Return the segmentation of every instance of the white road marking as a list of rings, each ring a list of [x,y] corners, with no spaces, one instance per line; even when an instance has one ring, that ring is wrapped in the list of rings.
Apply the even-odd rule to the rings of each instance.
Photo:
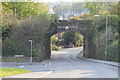
[[[51,66],[51,62],[49,60],[50,71],[39,78],[42,78],[47,75],[51,73],[53,72],[51,71],[53,71]]]
[[[53,71],[52,67],[51,62],[49,62],[50,70]]]
[[[42,78],[47,75],[53,72],[51,71],[47,73],[40,77],[41,78]]]

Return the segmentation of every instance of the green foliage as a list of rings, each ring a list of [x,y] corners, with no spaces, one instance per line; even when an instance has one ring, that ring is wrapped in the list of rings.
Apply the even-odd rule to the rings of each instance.
[[[109,2],[109,10],[110,14],[114,14],[119,15],[119,12],[118,12],[120,8],[120,6],[118,2]]]
[[[47,18],[45,19],[50,19],[50,13],[49,15],[48,5],[41,3],[27,2],[28,3],[24,2],[2,2],[2,8],[1,13],[2,11],[1,19],[2,19],[1,23],[3,24],[0,24],[1,25],[0,27],[2,27],[2,35],[3,39],[8,36],[10,35],[8,35],[11,31],[11,30],[17,26],[18,26],[18,25],[21,21],[22,19],[23,23],[26,18],[31,18],[32,16],[32,19],[34,15],[34,18],[37,14],[37,17],[41,16],[39,17],[43,19]]]
[[[2,46],[2,56],[14,56],[20,54],[24,55],[25,56],[29,56],[30,49],[29,45],[25,45],[27,42],[26,43],[19,40],[14,40],[14,39],[10,37],[11,38],[7,38],[3,41]]]
[[[10,76],[19,74],[31,72],[28,70],[22,69],[10,68],[0,68],[0,77]]]
[[[74,19],[79,20],[90,20],[91,14],[89,13],[84,13],[86,14],[82,14],[79,16],[75,16]]]
[[[75,37],[74,42],[75,40],[75,46],[83,46],[83,36],[81,34],[77,33],[75,33]]]
[[[73,4],[72,2],[72,7],[71,11],[75,13],[81,13],[84,9],[85,11],[84,4],[85,3],[79,2],[74,2]]]
[[[56,36],[57,34],[51,37],[51,48],[52,50],[59,50],[60,48],[59,48],[60,46],[64,46],[64,47],[72,47],[71,42],[75,47],[83,46],[83,36],[80,34],[79,33],[73,32],[72,31],[64,32],[63,33],[59,33],[59,36],[58,37]],[[71,45],[71,46],[70,46]],[[58,46],[59,46],[59,47]]]
[[[51,19],[56,21],[57,20],[59,19],[58,14],[51,14]],[[53,22],[54,22],[54,21],[53,20]]]
[[[15,55],[12,57],[2,57],[2,60],[1,58],[0,62],[28,62],[29,57],[17,58],[16,59]]]
[[[45,53],[44,55],[43,45],[44,46],[43,44],[45,40],[45,35],[44,35],[50,26],[51,22],[50,20],[51,18],[49,12],[48,7],[47,5],[42,3],[27,2],[13,2],[7,3],[9,2],[4,2],[2,3],[3,9],[3,13],[6,12],[6,15],[3,14],[2,20],[5,21],[5,19],[8,23],[9,24],[1,24],[3,25],[12,27],[12,32],[10,29],[10,32],[9,32],[9,27],[6,28],[5,26],[3,29],[3,33],[6,33],[5,36],[4,41],[3,39],[2,52],[3,56],[14,56],[16,54],[23,54],[25,56],[30,56],[30,43],[27,41],[30,39],[34,40],[33,41],[33,56],[42,56],[44,57]],[[17,25],[12,25],[10,21],[12,21],[10,20],[5,18],[6,16],[7,14],[10,18],[11,16],[9,15],[13,15],[15,20],[11,20]],[[8,38],[8,36],[7,33],[10,33],[11,33]],[[40,57],[42,61],[43,58],[41,57]],[[17,21],[18,19],[18,22],[15,22]],[[3,22],[5,23],[7,22]],[[10,14],[11,13],[13,14]]]
[[[100,28],[103,32],[105,30],[106,24],[106,17],[108,17],[108,26],[112,26],[111,27],[114,31],[115,32],[116,30],[116,33],[119,27],[118,26],[118,21],[120,21],[118,15],[114,15],[116,14],[112,15],[108,14],[110,15],[104,15],[100,17],[95,19],[93,22],[94,26],[95,24],[97,28],[98,27],[99,30]]]
[[[73,12],[76,13],[81,13],[84,9],[85,11],[84,4],[84,3],[79,2],[76,2],[72,3],[67,3],[60,5],[62,4],[59,4],[53,7],[53,10],[56,14],[61,15],[64,13],[65,14],[69,14],[69,16],[70,16],[74,15],[72,14]],[[71,13],[71,14],[70,15],[70,13]]]
[[[55,5],[53,9],[55,13],[60,15],[61,14],[70,12],[71,8],[71,5],[64,4],[62,5],[60,4],[56,6]]]
[[[63,35],[63,44],[65,45],[69,45],[71,41],[72,43],[74,41],[75,33],[74,32],[65,32]]]
[[[55,35],[54,34],[51,38],[51,50],[53,51],[61,49],[57,46],[60,46],[60,42],[57,36]]]
[[[116,29],[115,31],[112,29],[115,29],[115,27],[113,28],[114,27],[109,25],[108,27],[108,31],[107,44],[107,60],[116,61],[118,61],[118,38],[115,36],[119,34],[118,33]],[[95,58],[100,59],[105,59],[105,55],[106,45],[106,31],[104,27],[101,31],[97,31],[94,35],[93,43],[94,42],[96,46],[96,53],[97,57]],[[105,25],[102,26],[105,27]]]
[[[46,5],[42,3],[26,2],[28,3],[24,2],[4,2],[2,3],[3,11],[9,12],[7,11],[9,11],[13,12],[16,17],[17,15],[19,19],[23,19],[30,16],[34,15],[38,15],[42,13],[42,14],[46,14],[47,11],[48,13],[48,9],[47,5]]]
[[[107,60],[118,61],[118,41],[114,42],[110,45],[108,47],[108,51]]]
[[[51,37],[51,40],[52,44],[55,44],[59,41],[57,37],[55,35]]]
[[[11,26],[2,26],[2,38],[3,40],[10,35],[12,28]]]
[[[66,46],[70,44],[71,41],[74,45],[75,46],[83,46],[83,36],[81,34],[70,31],[68,32],[66,32],[64,33],[62,39],[63,37],[63,41],[62,42],[64,46]]]
[[[60,48],[53,44],[51,44],[51,50],[53,51],[60,50]]]
[[[105,10],[106,4],[101,2],[86,2],[85,4],[85,8],[87,8],[88,12],[89,10],[91,14],[94,15],[99,15],[101,11],[102,12]]]

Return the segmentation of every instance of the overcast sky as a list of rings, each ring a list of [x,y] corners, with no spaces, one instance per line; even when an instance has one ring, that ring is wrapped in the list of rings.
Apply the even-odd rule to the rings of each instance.
[[[41,2],[41,1],[44,2],[83,2],[85,0],[37,0]]]
[[[86,0],[31,0],[33,2],[84,2]],[[30,2],[30,0],[4,0],[0,0],[0,2]],[[87,0],[88,1],[101,2],[119,2],[119,0]]]
[[[37,0],[40,2],[82,2],[87,1],[85,0]],[[88,1],[101,2],[118,2],[120,0],[87,0]]]

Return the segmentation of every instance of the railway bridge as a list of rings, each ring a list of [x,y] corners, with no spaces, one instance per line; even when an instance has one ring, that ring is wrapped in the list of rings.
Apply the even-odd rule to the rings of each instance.
[[[55,34],[60,32],[71,31],[77,32],[83,35],[84,37],[84,46],[83,53],[84,57],[92,57],[95,53],[95,46],[92,39],[93,39],[92,37],[94,36],[92,36],[94,33],[94,25],[93,25],[91,20],[60,20],[55,23],[51,23],[51,25],[49,29],[47,31],[45,35],[45,39],[43,45],[44,43],[43,47],[44,57],[46,59],[50,59],[51,53],[51,48],[50,44],[51,40],[50,41],[51,36],[53,36]]]

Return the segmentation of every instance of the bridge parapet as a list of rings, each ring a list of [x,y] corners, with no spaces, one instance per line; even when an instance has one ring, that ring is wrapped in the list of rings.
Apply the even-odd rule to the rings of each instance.
[[[76,25],[74,26],[58,26],[58,32],[68,31],[72,31],[81,33],[83,36],[86,32],[86,28],[85,27],[81,27],[81,28]]]
[[[58,29],[77,29],[78,28],[77,25],[71,26],[67,25],[69,26],[58,26]]]

